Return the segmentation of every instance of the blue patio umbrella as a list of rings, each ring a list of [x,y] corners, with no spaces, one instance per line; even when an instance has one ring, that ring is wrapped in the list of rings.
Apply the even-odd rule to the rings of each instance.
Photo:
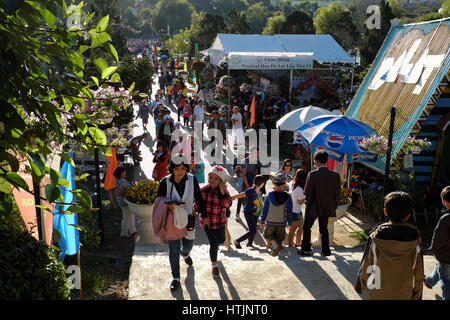
[[[341,162],[346,154],[348,163],[357,162],[375,162],[378,156],[359,146],[359,142],[365,138],[369,138],[373,136],[378,136],[377,132],[372,128],[366,124],[357,120],[348,117],[344,115],[324,115],[313,119],[295,130],[295,134],[294,143],[302,143],[306,142],[311,145],[311,154],[317,150],[324,149],[328,151],[330,158],[334,159]]]

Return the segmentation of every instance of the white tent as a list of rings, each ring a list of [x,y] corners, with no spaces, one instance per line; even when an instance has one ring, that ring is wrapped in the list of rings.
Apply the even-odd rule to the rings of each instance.
[[[221,60],[232,52],[288,52],[293,53],[308,52],[312,52],[315,60],[321,63],[346,63],[350,64],[354,61],[334,39],[331,35],[309,35],[291,34],[263,35],[253,34],[249,35],[243,34],[226,34],[218,33],[217,37],[210,48],[204,51],[210,55],[211,64],[218,65]]]

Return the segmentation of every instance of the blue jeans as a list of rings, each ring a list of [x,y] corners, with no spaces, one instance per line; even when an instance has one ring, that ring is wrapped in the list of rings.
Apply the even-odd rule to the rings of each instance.
[[[169,259],[173,278],[180,278],[180,253],[183,257],[187,257],[192,249],[195,240],[191,240],[184,238],[176,240],[168,240],[169,248]]]
[[[204,230],[207,236],[210,243],[210,256],[211,262],[217,262],[218,250],[220,244],[224,243],[225,239],[225,226],[222,226],[218,229],[214,229],[204,228]]]
[[[441,287],[443,296],[443,300],[450,300],[450,266],[449,264],[445,264],[438,261],[437,264],[436,269],[429,275],[425,278],[427,283],[432,287],[438,283],[436,282],[440,282]]]
[[[239,243],[247,239],[248,239],[248,245],[251,246],[255,237],[257,230],[257,224],[258,216],[256,216],[252,213],[248,213],[244,212],[244,214],[247,224],[249,231],[246,233],[238,239],[237,240]]]

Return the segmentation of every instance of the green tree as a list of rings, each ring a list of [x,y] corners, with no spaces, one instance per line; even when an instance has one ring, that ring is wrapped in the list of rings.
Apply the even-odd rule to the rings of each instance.
[[[352,48],[355,44],[359,34],[358,33],[356,27],[353,23],[350,11],[341,3],[337,2],[334,2],[327,7],[321,7],[318,12],[314,20],[314,24],[317,34],[330,34],[340,45],[346,49]]]
[[[379,4],[380,8],[381,20],[380,29],[371,29],[367,28],[363,35],[362,39],[360,52],[361,58],[361,65],[363,69],[368,65],[372,63],[376,56],[386,36],[390,29],[391,25],[390,20],[394,18],[390,6],[383,0],[381,0]]]
[[[64,150],[56,145],[71,145],[76,141],[81,143],[93,157],[96,146],[105,154],[110,153],[106,143],[106,136],[98,127],[98,120],[84,113],[75,112],[79,108],[84,109],[86,101],[97,102],[91,90],[119,80],[117,72],[119,58],[107,31],[110,16],[98,17],[98,22],[91,28],[93,14],[88,17],[80,6],[67,6],[64,0],[46,1],[4,1],[0,3],[0,55],[2,59],[0,66],[0,103],[2,110],[0,114],[0,162],[8,163],[10,167],[0,166],[0,177],[14,187],[19,187],[32,194],[28,186],[18,173],[19,167],[18,156],[28,161],[25,171],[31,175],[37,184],[41,183],[46,176],[50,176],[51,181],[45,185],[45,199],[50,203],[57,201],[65,203],[60,188],[69,186],[59,172],[46,166],[49,156],[57,155],[74,166],[73,161]],[[95,64],[101,76],[97,78],[86,78],[85,67],[87,60],[83,54],[94,56],[97,51],[108,53],[107,59],[96,59]],[[86,191],[74,190],[79,205],[73,204],[67,211],[81,213],[92,207],[92,200]],[[10,211],[12,201],[10,192],[0,192],[0,223]],[[37,126],[46,128],[43,134],[37,135],[34,130]],[[29,121],[32,116],[40,120],[33,124]],[[80,16],[75,16],[73,12],[79,12]],[[106,60],[115,62],[110,64]],[[44,207],[39,209],[48,210]]]
[[[170,49],[172,53],[176,53],[185,54],[189,53],[191,49],[191,30],[186,28],[186,29],[182,30],[177,34],[172,37],[166,44],[169,49]]]
[[[286,20],[285,16],[282,12],[278,12],[278,14],[273,16],[269,18],[265,27],[262,33],[264,35],[272,35],[281,33],[282,27],[284,24]]]
[[[191,54],[195,53],[194,52],[195,43],[197,43],[200,51],[209,48],[212,44],[218,33],[224,31],[226,26],[223,16],[207,13],[203,15],[203,16],[199,24],[195,26],[192,33],[191,40]]]
[[[245,12],[241,12],[239,11],[235,8],[234,8],[230,10],[225,18],[226,27],[225,30],[226,33],[239,34],[246,34],[249,32],[250,28]]]
[[[286,20],[281,28],[280,33],[285,34],[315,34],[314,24],[313,20],[305,13],[301,11],[297,10],[286,17]]]
[[[160,0],[157,4],[154,10],[152,18],[152,26],[155,31],[166,30],[168,25],[170,27],[170,31],[175,34],[180,30],[190,26],[191,22],[191,17],[194,7],[186,0]]]
[[[219,15],[225,16],[231,9],[235,8],[239,11],[243,11],[247,10],[248,6],[247,2],[243,0],[210,0],[211,4],[212,10],[208,12],[213,13]],[[204,3],[209,1],[201,1],[203,5],[205,5]],[[204,11],[206,11],[200,8],[199,10]]]
[[[440,13],[442,17],[449,17],[450,15],[450,0],[444,0],[444,2],[442,4],[441,9],[442,9]]]
[[[388,3],[391,9],[394,16],[394,17],[399,18],[400,18],[404,15],[404,11],[402,7],[402,4],[400,0],[388,0]]]
[[[317,2],[315,1],[306,0],[299,3],[292,8],[292,11],[297,10],[304,11],[302,12],[306,13],[309,17],[314,18],[315,14],[319,8],[319,6]]]
[[[270,12],[267,6],[266,6],[261,2],[259,2],[249,7],[247,11],[247,16],[250,27],[250,33],[255,34],[260,34],[263,30],[265,26],[270,15]]]

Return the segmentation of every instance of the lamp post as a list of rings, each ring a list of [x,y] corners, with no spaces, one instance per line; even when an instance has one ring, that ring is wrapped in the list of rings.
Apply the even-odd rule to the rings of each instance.
[[[383,200],[387,194],[387,187],[389,176],[390,171],[390,167],[392,148],[393,135],[395,120],[396,113],[396,109],[395,107],[391,107],[390,116],[390,125],[389,129],[388,146],[386,157],[385,173],[384,177],[383,196]],[[381,216],[384,216],[383,212]]]

